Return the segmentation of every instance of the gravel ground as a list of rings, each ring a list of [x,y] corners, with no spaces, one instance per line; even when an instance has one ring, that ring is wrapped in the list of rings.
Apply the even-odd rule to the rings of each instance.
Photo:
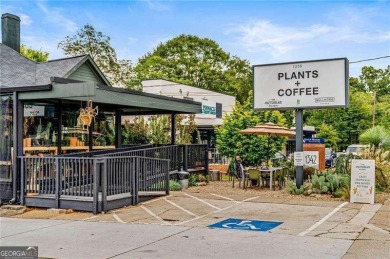
[[[234,196],[238,195],[249,196],[256,196],[270,198],[285,198],[295,200],[301,200],[334,201],[342,201],[342,198],[335,198],[331,195],[325,194],[316,194],[311,196],[297,195],[292,195],[288,193],[286,187],[281,190],[279,190],[277,186],[275,191],[270,191],[268,187],[260,190],[256,187],[244,189],[237,187],[237,182],[235,182],[235,188],[232,188],[232,181],[211,181],[205,186],[197,186],[188,188],[185,192],[191,193],[212,193],[221,195]],[[390,193],[380,193],[376,195],[375,200],[378,203],[383,203],[390,198]]]
[[[235,182],[235,188],[232,188],[232,181],[213,181],[204,186],[191,187],[184,191],[186,193],[210,194],[211,193],[233,198],[237,200],[242,200],[247,198],[256,197],[262,198],[268,202],[275,203],[288,200],[294,203],[295,201],[299,203],[307,201],[322,201],[326,202],[331,201],[343,201],[339,198],[335,198],[330,195],[318,194],[312,196],[296,195],[292,195],[288,193],[286,188],[280,190],[270,191],[269,188],[264,188],[260,190],[256,187],[244,189],[237,187],[237,182]],[[68,214],[56,214],[50,213],[47,209],[30,207],[22,211],[2,210],[0,207],[0,217],[17,217],[22,218],[51,219],[68,219],[79,220],[93,215],[90,213],[69,210]],[[390,193],[378,193],[375,198],[375,202],[384,204],[388,200],[390,199]]]

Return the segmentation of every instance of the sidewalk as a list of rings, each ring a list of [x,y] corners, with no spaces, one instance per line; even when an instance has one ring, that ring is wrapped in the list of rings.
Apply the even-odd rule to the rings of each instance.
[[[390,236],[390,201],[373,205],[353,204],[337,201],[318,201],[307,199],[290,199],[286,196],[281,197],[253,196],[251,192],[224,194],[194,192],[174,192],[169,196],[147,202],[139,206],[129,207],[103,214],[94,215],[82,212],[75,212],[68,214],[54,214],[44,210],[33,210],[11,218],[0,218],[1,230],[1,245],[39,245],[39,256],[50,258],[223,258],[370,258],[389,258]],[[208,226],[228,218],[235,218],[249,220],[280,221],[281,225],[267,232],[209,228]]]
[[[369,223],[365,227],[363,231],[354,242],[343,258],[348,259],[365,258],[390,258],[390,200],[387,200],[376,213]]]

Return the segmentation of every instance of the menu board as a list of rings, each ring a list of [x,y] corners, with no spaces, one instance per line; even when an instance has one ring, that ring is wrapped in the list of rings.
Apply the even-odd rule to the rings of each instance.
[[[351,191],[350,189],[351,194],[350,203],[365,203],[374,204],[375,184],[375,160],[367,160],[353,159],[351,165]]]

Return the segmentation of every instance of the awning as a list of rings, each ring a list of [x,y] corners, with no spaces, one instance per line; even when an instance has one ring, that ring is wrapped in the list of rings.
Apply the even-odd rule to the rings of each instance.
[[[63,84],[53,83],[51,91],[27,92],[19,93],[19,100],[34,100],[55,99],[73,101],[86,101],[91,100],[95,103],[108,104],[106,105],[114,106],[123,110],[123,114],[140,114],[144,115],[149,114],[159,114],[176,113],[180,114],[193,113],[201,113],[202,111],[200,102],[163,96],[107,86],[97,85],[91,82],[87,82],[85,83],[73,83]]]

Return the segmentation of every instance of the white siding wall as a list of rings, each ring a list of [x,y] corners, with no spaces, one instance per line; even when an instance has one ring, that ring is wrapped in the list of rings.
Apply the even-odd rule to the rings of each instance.
[[[235,97],[229,95],[223,94],[216,92],[182,84],[177,83],[164,80],[146,80],[142,82],[143,87],[143,91],[148,93],[159,94],[166,96],[183,99],[185,97],[193,98],[194,101],[200,102],[221,103],[223,112],[230,113],[232,112],[232,109],[235,103]],[[198,116],[196,116],[195,120],[198,125],[222,125],[222,119],[218,118],[201,118]]]

